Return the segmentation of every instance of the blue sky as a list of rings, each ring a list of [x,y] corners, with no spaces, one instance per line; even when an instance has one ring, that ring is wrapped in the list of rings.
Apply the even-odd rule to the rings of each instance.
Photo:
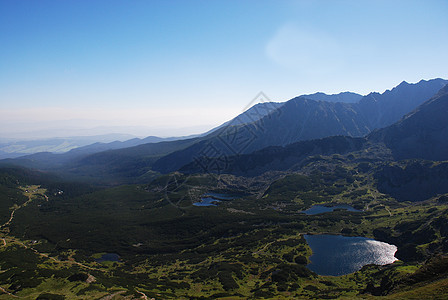
[[[172,135],[202,132],[239,114],[261,90],[274,101],[285,101],[297,95],[318,92],[334,93],[350,91],[366,94],[372,91],[384,92],[404,80],[411,82],[438,77],[448,78],[448,1],[262,1],[80,1],[30,1],[0,0],[0,137],[22,132],[67,127],[67,134],[77,127],[86,129],[94,127],[142,135]]]

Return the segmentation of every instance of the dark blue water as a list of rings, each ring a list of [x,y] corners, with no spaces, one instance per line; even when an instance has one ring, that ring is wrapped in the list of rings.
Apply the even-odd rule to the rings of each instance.
[[[120,256],[118,254],[114,253],[105,253],[107,254],[103,254],[100,258],[96,259],[97,262],[101,262],[108,261],[116,262],[120,261]]]
[[[201,198],[201,202],[197,202],[192,204],[195,206],[216,206],[217,204],[218,203],[222,201],[235,199],[238,197],[233,195],[227,194],[216,193],[210,192],[211,193],[204,194]]]
[[[340,204],[338,205],[329,207],[321,205],[314,205],[308,209],[301,212],[309,215],[313,215],[323,213],[331,212],[337,209],[344,209],[348,211],[354,212],[358,212],[361,210],[358,210],[349,205],[345,204]]]
[[[222,201],[215,199],[217,198],[207,197],[201,197],[201,202],[197,202],[192,204],[195,206],[216,206],[217,203]]]
[[[305,235],[306,240],[313,252],[310,258],[311,262],[307,267],[318,274],[323,275],[338,276],[352,273],[358,271],[365,265],[370,264],[383,265],[392,263],[397,260],[394,256],[397,249],[396,246],[381,242],[372,239],[361,237],[346,237],[339,235]]]

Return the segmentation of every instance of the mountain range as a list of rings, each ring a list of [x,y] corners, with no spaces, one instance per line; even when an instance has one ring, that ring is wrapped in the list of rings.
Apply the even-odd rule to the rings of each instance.
[[[119,134],[109,134],[107,135],[84,136],[64,137],[48,139],[24,140],[6,139],[0,142],[0,159],[7,158],[14,158],[37,153],[46,152],[57,154],[67,153],[68,152],[88,154],[110,150],[131,147],[143,144],[178,140],[192,138],[199,135],[194,135],[182,137],[171,137],[163,138],[155,136],[150,136],[143,138],[138,138],[131,135]]]
[[[414,84],[403,82],[393,89],[382,94],[372,93],[363,97],[356,103],[331,102],[311,100],[303,96],[292,99],[268,115],[255,122],[243,125],[221,128],[195,144],[187,148],[163,157],[154,164],[153,169],[163,173],[173,171],[198,158],[203,154],[204,150],[213,149],[217,156],[230,156],[250,153],[271,146],[285,146],[296,142],[340,135],[354,137],[363,137],[373,130],[387,126],[397,121],[406,114],[413,110],[436,94],[448,81],[441,79],[435,79]]]
[[[335,136],[298,142],[283,146],[272,146],[247,154],[227,157],[226,164],[222,164],[223,168],[219,172],[253,176],[268,171],[293,171],[299,169],[300,164],[305,160],[309,160],[312,156],[320,155],[343,154],[359,151],[374,153],[378,160],[383,160],[385,155],[387,160],[418,159],[441,161],[448,160],[448,84],[437,93],[437,94],[395,123],[382,129],[378,129],[363,137]],[[180,170],[184,172],[197,173],[201,171],[201,167],[210,158],[202,156],[202,161],[196,161],[183,166]],[[362,155],[364,160],[366,155]]]
[[[167,173],[181,169],[190,171],[209,171],[205,161],[214,161],[215,167],[221,168],[215,161],[227,160],[225,168],[229,171],[238,173],[250,169],[250,174],[257,174],[266,169],[283,169],[282,165],[291,167],[289,155],[304,158],[314,154],[344,153],[364,147],[366,143],[381,142],[392,151],[397,158],[406,158],[414,152],[425,153],[427,158],[443,158],[444,147],[425,152],[431,143],[422,143],[425,138],[435,142],[443,140],[445,132],[443,128],[436,133],[425,135],[424,130],[436,129],[444,123],[444,111],[437,106],[445,93],[445,89],[441,90],[448,82],[442,79],[434,79],[413,84],[403,82],[396,87],[381,94],[371,93],[365,96],[347,92],[334,95],[326,95],[322,93],[300,96],[283,103],[270,102],[257,104],[230,121],[200,136],[182,139],[161,141],[154,137],[102,144],[98,143],[75,149],[62,154],[40,153],[2,161],[2,164],[19,165],[76,177],[100,180],[100,178],[115,179],[117,183],[145,181],[160,173]],[[434,122],[418,129],[422,131],[417,137],[417,128],[410,130],[411,124],[419,128],[417,119],[430,119]],[[399,130],[408,132],[406,143],[401,143],[395,136]],[[258,163],[260,157],[269,162],[269,166],[249,165]],[[421,143],[421,147],[414,147],[414,143]],[[197,169],[198,163],[202,165],[202,170]],[[427,101],[437,93],[437,97]]]
[[[320,92],[318,92],[313,94],[303,95],[302,97],[307,99],[320,101],[333,102],[352,103],[356,103],[360,101],[363,96],[359,94],[350,92],[342,92],[338,94],[327,95],[327,94]]]
[[[0,284],[5,297],[44,299],[162,298],[167,299],[326,299],[380,297],[387,299],[443,299],[448,293],[448,111],[448,86],[444,80],[437,79],[413,84],[403,83],[389,91],[362,96],[348,93],[333,95],[314,94],[297,97],[285,103],[259,103],[230,121],[199,136],[168,141],[159,141],[126,147],[142,140],[90,145],[59,154],[45,152],[0,161],[0,217],[1,221]],[[331,240],[316,247],[307,239],[312,236],[325,239],[329,237],[352,241],[355,252],[370,258],[375,247],[379,258],[390,256],[391,260],[362,262],[353,271],[331,274],[312,270],[318,250],[331,249],[322,259],[324,270],[346,263],[346,247],[342,249],[340,259],[332,256],[337,243]],[[359,241],[368,242],[368,249],[361,248]]]
[[[369,139],[373,141],[381,141],[391,150],[395,159],[403,159],[418,158],[430,160],[448,160],[448,86],[444,86],[435,96],[418,107],[417,109],[406,115],[399,121],[392,125],[380,130],[373,132],[369,135]]]

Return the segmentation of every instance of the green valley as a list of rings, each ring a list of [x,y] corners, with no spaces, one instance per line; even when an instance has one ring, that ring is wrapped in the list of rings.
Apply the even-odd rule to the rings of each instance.
[[[366,298],[379,296],[398,298],[424,293],[433,298],[446,288],[447,245],[448,203],[447,196],[434,196],[419,202],[399,201],[378,189],[376,176],[386,165],[394,165],[383,161],[369,162],[359,154],[313,157],[302,168],[302,172],[278,172],[251,178],[225,174],[191,174],[173,173],[162,176],[146,185],[131,185],[102,189],[86,187],[73,191],[63,182],[44,180],[41,173],[8,175],[2,173],[2,203],[10,203],[2,209],[3,221],[0,252],[2,297],[22,297],[26,299],[99,299],[103,297],[173,299],[320,298]],[[396,245],[398,262],[384,266],[369,265],[352,274],[340,276],[319,276],[306,268],[312,252],[303,235],[322,233],[369,237]],[[335,205],[348,204],[360,210],[356,213],[343,210],[308,216],[300,212],[315,204]],[[222,201],[216,206],[199,207],[194,205],[207,192],[226,193],[238,196],[234,199]],[[120,260],[98,262],[103,253],[117,253]],[[12,210],[15,217],[7,223]]]

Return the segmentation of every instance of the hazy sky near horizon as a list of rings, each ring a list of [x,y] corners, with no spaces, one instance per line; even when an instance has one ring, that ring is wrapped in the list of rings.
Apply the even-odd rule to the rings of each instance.
[[[448,78],[448,0],[408,1],[356,0],[346,1],[267,1],[263,0],[229,1],[118,1],[114,0],[92,1],[30,1],[0,0],[0,137],[17,135],[20,131],[31,135],[54,129],[72,134],[78,129],[98,128],[142,135],[179,135],[205,131],[241,113],[259,91],[263,91],[272,101],[283,102],[298,95],[317,92],[334,93],[349,91],[365,94],[374,91],[382,92],[395,86],[404,80],[411,82],[439,77]]]

